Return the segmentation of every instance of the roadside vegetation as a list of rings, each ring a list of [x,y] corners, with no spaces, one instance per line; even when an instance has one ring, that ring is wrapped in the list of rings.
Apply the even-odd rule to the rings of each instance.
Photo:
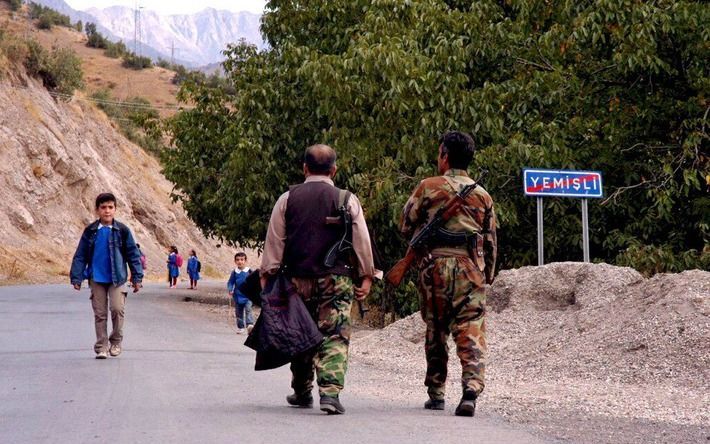
[[[500,269],[536,264],[535,200],[522,196],[522,167],[602,171],[606,196],[589,204],[591,255],[594,261],[632,266],[647,274],[710,267],[710,141],[708,119],[710,112],[710,8],[702,1],[623,2],[615,1],[577,2],[499,1],[383,2],[334,0],[324,5],[293,8],[282,2],[267,2],[261,29],[269,47],[262,51],[242,43],[228,48],[224,69],[236,94],[191,81],[182,83],[180,99],[197,105],[176,115],[167,128],[173,147],[164,154],[165,176],[176,185],[175,196],[204,233],[248,246],[261,246],[273,204],[288,185],[302,181],[301,160],[304,147],[317,142],[330,143],[339,153],[337,184],[355,191],[363,204],[387,267],[405,252],[406,241],[399,236],[397,226],[405,199],[420,179],[435,173],[437,138],[449,128],[472,132],[479,148],[471,174],[475,179],[483,167],[491,171],[484,184],[495,199],[499,225]],[[580,201],[560,198],[544,200],[546,262],[582,259]],[[417,307],[412,285],[394,294],[395,310],[403,315]]]
[[[111,96],[109,90],[101,90],[91,95],[97,106],[105,112],[109,118],[117,124],[122,134],[128,139],[140,146],[147,152],[155,156],[159,155],[163,148],[162,134],[159,129],[160,117],[158,112],[147,99],[140,97],[134,97],[124,101],[119,101]]]
[[[41,79],[45,88],[52,92],[56,92],[65,95],[72,95],[74,91],[83,87],[84,83],[81,61],[73,50],[65,48],[53,48],[50,52],[41,46],[36,40],[20,37],[0,28],[0,69],[8,70],[19,65],[24,66],[28,74]]]

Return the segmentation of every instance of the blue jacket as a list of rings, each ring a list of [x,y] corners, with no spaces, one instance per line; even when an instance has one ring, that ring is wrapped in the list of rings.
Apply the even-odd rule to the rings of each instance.
[[[229,292],[233,292],[233,297],[235,301],[239,304],[245,304],[249,301],[248,297],[238,290],[239,285],[245,281],[247,277],[251,273],[248,271],[243,271],[237,274],[236,270],[232,270],[227,286]]]
[[[141,283],[143,278],[143,271],[140,259],[140,254],[130,229],[125,225],[114,219],[109,243],[112,283],[118,286],[123,285],[127,280],[127,264],[131,271],[133,283]],[[91,263],[95,241],[99,225],[98,220],[87,226],[84,230],[73,258],[70,273],[70,280],[72,285],[80,285],[84,280],[91,277]]]

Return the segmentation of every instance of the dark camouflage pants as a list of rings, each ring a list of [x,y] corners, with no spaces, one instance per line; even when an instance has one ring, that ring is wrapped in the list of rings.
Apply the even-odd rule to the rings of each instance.
[[[295,358],[291,363],[292,381],[291,385],[295,393],[301,394],[312,391],[315,371],[320,395],[337,396],[344,386],[347,367],[348,349],[351,331],[351,309],[353,298],[353,284],[349,277],[333,275],[317,279],[292,278],[292,280],[315,319],[319,329],[325,338],[322,344],[315,350]]]
[[[469,257],[434,257],[420,263],[418,286],[420,291],[421,315],[427,326],[425,346],[427,369],[425,384],[432,399],[443,399],[445,394],[445,383],[447,376],[448,352],[448,335],[452,334],[462,366],[462,375],[461,380],[464,391],[471,390],[479,394],[484,390],[485,356],[487,348],[485,337],[485,309],[484,276]]]

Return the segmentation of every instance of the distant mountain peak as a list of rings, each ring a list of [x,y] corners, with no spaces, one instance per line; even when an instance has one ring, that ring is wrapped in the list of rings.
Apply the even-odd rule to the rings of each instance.
[[[201,66],[221,62],[224,58],[222,52],[229,43],[236,43],[242,38],[260,48],[264,46],[260,31],[260,15],[246,11],[234,12],[207,7],[193,14],[176,14],[164,15],[148,9],[142,9],[140,15],[141,34],[140,41],[141,54],[156,59],[160,57],[167,60],[173,58],[191,66]],[[83,11],[74,10],[62,0],[32,0],[37,3],[47,6],[71,17],[73,21],[95,22],[100,32],[113,41],[121,40],[130,48],[134,48],[135,22],[135,13],[133,8],[122,6],[112,6],[100,9],[93,7]]]

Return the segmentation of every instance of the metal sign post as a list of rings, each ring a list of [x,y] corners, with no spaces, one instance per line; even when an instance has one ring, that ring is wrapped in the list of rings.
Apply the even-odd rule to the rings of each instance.
[[[544,252],[543,215],[543,197],[537,197],[537,233],[538,241],[537,239],[538,251],[538,265],[544,265]]]
[[[538,246],[538,265],[544,265],[543,232],[543,197],[548,196],[582,198],[582,218],[583,258],[584,262],[590,262],[588,214],[588,198],[603,198],[602,177],[600,172],[588,171],[558,170],[528,169],[523,169],[524,190],[525,196],[537,196],[537,224]]]

